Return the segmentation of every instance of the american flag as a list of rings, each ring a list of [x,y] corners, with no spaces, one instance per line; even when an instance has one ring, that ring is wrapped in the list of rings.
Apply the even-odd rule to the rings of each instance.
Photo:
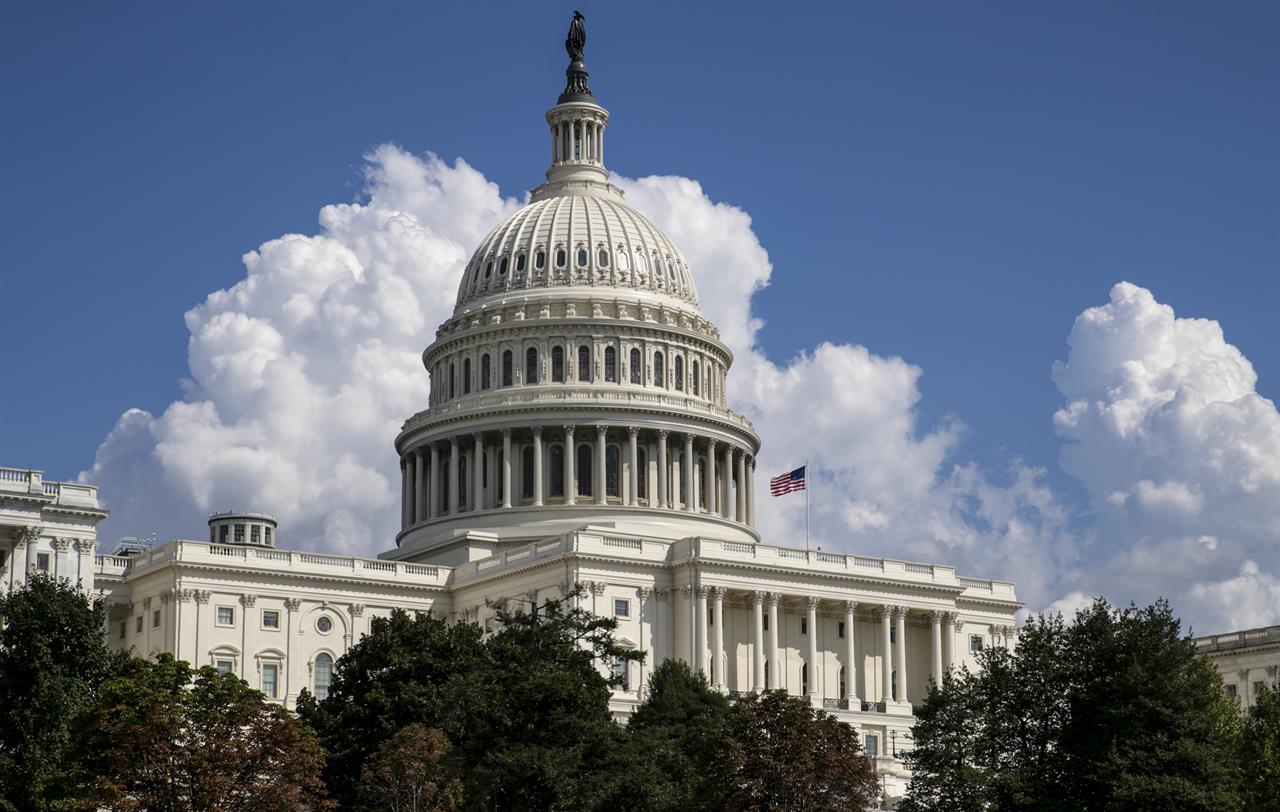
[[[787,473],[775,477],[770,480],[771,496],[777,496],[784,495],[796,491],[806,490],[806,466],[802,466]]]

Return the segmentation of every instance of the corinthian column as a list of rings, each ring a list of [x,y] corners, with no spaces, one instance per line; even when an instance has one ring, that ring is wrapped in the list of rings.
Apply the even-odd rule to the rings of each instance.
[[[657,472],[658,500],[658,506],[664,509],[668,507],[668,451],[667,444],[668,430],[658,430],[658,468]]]
[[[430,477],[429,512],[430,518],[437,518],[441,515],[440,494],[440,484],[444,479],[440,468],[439,451],[437,444],[432,442],[430,446]]]
[[[576,502],[576,496],[577,486],[575,474],[575,464],[576,450],[574,440],[574,426],[568,425],[563,427],[565,435],[564,452],[565,504],[573,506]]]
[[[718,512],[716,477],[716,448],[717,444],[715,440],[709,440],[707,448],[707,460],[706,483],[704,491],[706,495],[706,505],[708,514],[713,515]]]
[[[693,436],[690,432],[685,437],[685,463],[683,479],[685,487],[685,503],[684,507],[686,511],[697,512],[697,501],[695,491],[693,445]]]
[[[511,460],[512,451],[511,428],[502,429],[503,446],[502,461],[502,489],[503,495],[502,508],[512,508],[512,480],[511,471],[512,467]]]
[[[858,698],[856,688],[856,638],[855,629],[857,601],[844,601],[845,617],[846,656],[845,673],[845,683],[842,687],[845,697],[848,701],[850,710],[857,710]]]
[[[713,658],[712,673],[714,687],[723,691],[726,685],[723,626],[723,606],[724,588],[715,586],[713,595],[714,599],[713,634]]]
[[[765,593],[761,591],[755,591],[752,596],[753,618],[753,653],[752,690],[758,693],[764,690],[766,680],[764,672],[766,659],[765,652],[763,609],[763,603],[765,599]]]
[[[817,608],[820,600],[816,597],[810,596],[807,600],[808,673],[808,682],[806,694],[812,703],[816,703],[819,695],[818,684],[819,680],[818,643]]]
[[[638,505],[638,489],[639,477],[645,474],[639,471],[638,460],[638,429],[634,426],[629,428],[628,435],[628,469],[630,473],[628,481],[627,506],[634,506]]]
[[[484,490],[485,468],[485,458],[483,438],[483,434],[477,433],[474,437],[473,464],[474,472],[474,483],[471,502],[473,511],[479,511],[487,508]]]
[[[882,643],[881,647],[882,651],[881,661],[882,679],[881,698],[883,702],[892,700],[893,667],[892,660],[893,655],[892,644],[892,612],[891,607],[885,605],[877,608],[876,612],[881,622]]]
[[[544,500],[543,481],[543,454],[542,431],[541,426],[532,427],[533,439],[533,506],[541,506]]]
[[[595,489],[594,500],[596,505],[607,505],[606,487],[607,477],[606,465],[607,447],[606,441],[607,427],[603,425],[596,425],[596,455]]]
[[[450,449],[448,495],[449,513],[456,516],[459,510],[459,449],[457,437],[450,437]]]
[[[907,686],[906,633],[906,619],[907,611],[905,607],[898,607],[896,613],[897,649],[898,691],[898,702],[909,703]]]
[[[942,682],[943,665],[941,624],[943,620],[943,612],[934,609],[930,612],[931,628],[931,642],[932,666],[931,675],[934,683],[940,686]]]

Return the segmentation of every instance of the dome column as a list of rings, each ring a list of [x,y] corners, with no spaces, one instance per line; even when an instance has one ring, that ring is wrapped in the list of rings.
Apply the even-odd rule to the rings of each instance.
[[[658,448],[658,507],[662,509],[668,508],[668,474],[669,470],[668,459],[668,430],[658,430],[659,443]]]
[[[430,447],[430,490],[428,496],[430,518],[437,518],[441,512],[439,496],[440,490],[439,483],[442,481],[438,446],[433,442]]]
[[[731,444],[726,443],[724,452],[722,481],[720,489],[720,499],[718,515],[729,518],[730,514],[733,489],[733,458],[736,451]]]
[[[639,478],[642,474],[638,469],[638,429],[633,426],[628,429],[628,466],[630,473],[628,482],[627,505],[633,507],[638,505],[638,488]]]
[[[532,428],[533,436],[533,506],[543,506],[543,462],[542,429],[539,425]]]
[[[736,520],[741,523],[747,523],[746,499],[747,487],[746,464],[746,454],[744,452],[739,454],[737,461],[737,469],[738,485],[736,503]]]
[[[697,512],[697,501],[695,493],[693,447],[694,435],[688,432],[685,436],[685,462],[683,480],[685,488],[685,510],[691,512]]]
[[[754,527],[755,506],[754,497],[754,479],[756,459],[752,457],[746,466],[747,480],[746,478],[747,508],[746,522],[748,526]]]
[[[429,518],[426,507],[425,500],[427,489],[427,483],[423,450],[420,448],[412,453],[415,464],[415,491],[414,495],[415,515],[415,521],[420,522]]]
[[[574,443],[574,436],[575,426],[567,425],[563,427],[565,436],[564,443],[564,478],[565,504],[571,506],[575,504],[577,487],[575,472],[575,465],[576,449]]]
[[[450,445],[448,496],[449,511],[451,515],[457,515],[459,508],[459,491],[458,487],[459,469],[459,449],[457,437],[451,437],[449,441]]]
[[[511,429],[507,428],[502,431],[503,446],[502,461],[502,491],[503,495],[502,508],[507,509],[512,508],[511,456],[512,452]]]
[[[472,497],[472,511],[478,511],[484,508],[485,504],[483,489],[484,478],[485,474],[483,434],[477,433],[474,437],[473,467],[474,471],[474,485]]]
[[[595,452],[596,462],[594,475],[595,505],[602,506],[607,504],[606,493],[606,439],[607,427],[599,424],[596,428],[596,447]]]
[[[718,511],[716,471],[716,450],[717,444],[715,440],[709,440],[707,446],[706,499],[708,514],[715,515]]]
[[[401,457],[402,487],[402,516],[401,523],[402,529],[409,526],[409,514],[410,508],[409,503],[410,491],[409,486],[408,463],[407,455]]]

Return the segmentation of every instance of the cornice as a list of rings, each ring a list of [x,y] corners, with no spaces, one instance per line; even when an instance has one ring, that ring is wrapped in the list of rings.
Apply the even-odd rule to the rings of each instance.
[[[400,580],[383,581],[370,578],[367,574],[359,576],[332,575],[316,573],[302,573],[285,570],[264,569],[207,562],[194,562],[171,559],[161,562],[158,566],[137,572],[130,572],[121,579],[127,583],[168,569],[172,569],[176,578],[188,572],[204,572],[226,574],[242,573],[251,577],[267,577],[293,581],[307,581],[344,584],[357,584],[369,588],[384,588],[394,591],[411,591],[445,593],[449,591],[448,583],[438,585],[413,583]]]

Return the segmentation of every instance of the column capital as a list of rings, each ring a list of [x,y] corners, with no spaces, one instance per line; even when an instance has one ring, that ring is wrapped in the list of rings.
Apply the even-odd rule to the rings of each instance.
[[[892,607],[885,604],[874,606],[873,613],[877,620],[883,620],[887,618],[892,618],[893,614]]]
[[[31,525],[21,528],[14,529],[14,535],[18,543],[26,544],[35,542],[42,536],[42,528],[37,525]]]
[[[72,537],[55,537],[53,540],[53,547],[59,552],[64,552],[68,550],[73,542]]]
[[[806,596],[806,604],[809,610],[816,610],[820,603],[820,598],[813,596]]]
[[[193,594],[193,590],[187,589],[179,589],[174,591],[177,602],[182,603],[186,603],[192,601],[194,596]]]
[[[777,592],[765,592],[767,603],[772,607],[777,607],[781,602],[781,594]]]
[[[709,586],[708,588],[709,594],[722,601],[727,592],[725,588],[721,586]]]
[[[565,425],[561,427],[563,431],[567,437],[571,437],[574,435],[576,426],[572,425]]]
[[[152,603],[152,597],[148,597],[143,600],[143,606],[144,610],[150,610]]]
[[[607,433],[608,426],[603,424],[597,424],[595,427],[598,435],[602,437]]]
[[[646,600],[653,595],[655,590],[649,587],[641,587],[637,589],[638,595],[641,600]]]
[[[456,451],[458,448],[458,440],[457,436],[453,436],[449,438],[449,443],[451,451]]]
[[[247,593],[241,595],[239,599],[242,605],[248,608],[254,607],[256,603],[257,595]]]
[[[720,442],[712,438],[708,438],[707,440],[709,452],[713,453],[719,443]]]
[[[365,606],[362,604],[354,603],[349,605],[349,611],[352,617],[359,617],[363,616]]]
[[[934,609],[929,612],[931,623],[936,624],[941,624],[944,620],[947,614],[943,611]]]
[[[709,587],[698,585],[700,586],[694,587],[694,591],[696,595],[700,598],[704,598],[708,595],[710,591]]]
[[[598,596],[603,595],[607,586],[607,582],[593,581],[588,583],[592,595]]]
[[[963,631],[964,622],[957,613],[952,616],[952,622],[956,633]]]
[[[534,437],[540,439],[542,432],[542,427],[537,425],[531,427],[531,431]]]
[[[160,595],[161,603],[166,605],[173,600],[175,592],[171,587],[161,592]]]
[[[506,440],[510,438],[512,434],[512,430],[509,426],[501,430],[501,434],[504,440]]]
[[[628,426],[628,434],[630,438],[634,439],[638,437],[639,432],[639,428],[635,426]]]
[[[286,608],[291,611],[297,611],[300,609],[302,601],[298,598],[289,598],[285,600]]]
[[[843,605],[846,613],[856,613],[859,606],[859,602],[855,600],[844,600]]]
[[[752,592],[752,603],[756,605],[762,605],[766,599],[767,593],[762,591],[757,590]]]
[[[664,441],[666,440],[670,432],[666,429],[658,429],[657,433],[660,439]]]
[[[895,619],[899,619],[905,622],[908,614],[908,609],[904,606],[892,606],[891,610]]]
[[[195,590],[192,592],[195,602],[198,604],[207,604],[211,597],[211,591],[207,590]]]

